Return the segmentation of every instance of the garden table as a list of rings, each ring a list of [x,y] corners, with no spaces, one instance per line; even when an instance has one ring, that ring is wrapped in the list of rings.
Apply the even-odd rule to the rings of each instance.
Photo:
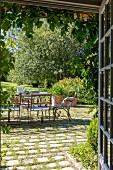
[[[51,93],[43,92],[39,92],[32,90],[33,91],[29,91],[28,95],[27,93],[22,94],[21,104],[21,108],[24,109],[25,107],[28,111],[28,120],[30,116],[31,118],[31,111],[37,111],[37,115],[38,115],[38,112],[41,111],[42,111],[42,115],[41,119],[43,119],[43,111],[47,111],[48,109],[49,113],[49,120],[50,118],[50,108],[52,101],[52,95]]]

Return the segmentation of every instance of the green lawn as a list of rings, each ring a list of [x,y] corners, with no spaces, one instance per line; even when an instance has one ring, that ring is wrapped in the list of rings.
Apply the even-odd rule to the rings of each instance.
[[[25,87],[27,89],[39,89],[35,87],[35,88],[31,85],[23,84],[25,85],[19,85],[15,83],[7,82],[1,82],[1,87],[2,85],[3,90],[6,90],[13,87],[15,88],[20,87]]]

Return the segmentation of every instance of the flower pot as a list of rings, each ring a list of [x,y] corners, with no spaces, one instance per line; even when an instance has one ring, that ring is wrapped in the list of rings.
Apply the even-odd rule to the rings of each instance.
[[[52,96],[52,106],[54,106],[56,104],[61,104],[63,99],[63,95],[54,95],[56,96]]]
[[[74,99],[71,105],[69,106],[73,107],[77,105],[77,98],[74,98]]]

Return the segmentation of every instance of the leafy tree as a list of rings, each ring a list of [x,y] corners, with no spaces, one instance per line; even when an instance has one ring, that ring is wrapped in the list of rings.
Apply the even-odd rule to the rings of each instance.
[[[80,16],[78,13],[78,17],[72,29],[74,34],[72,35],[76,37],[76,42],[78,42],[78,46],[76,55],[74,56],[70,62],[70,67],[71,65],[70,71],[74,76],[77,75],[83,79],[86,83],[85,87],[87,93],[92,93],[93,98],[91,100],[95,101],[93,102],[95,103],[99,103],[97,102],[98,94],[98,14],[94,15],[90,15],[87,21],[83,20],[81,22]]]
[[[73,44],[73,39],[68,36],[61,36],[61,30],[56,28],[55,32],[52,32],[49,28],[48,24],[44,23],[42,27],[38,30],[35,26],[34,29],[33,39],[31,39],[27,38],[25,34],[21,31],[17,34],[18,38],[16,40],[17,48],[15,54],[14,53],[15,59],[15,69],[10,71],[10,75],[13,76],[11,79],[19,83],[29,83],[42,81],[40,82],[43,82],[45,78],[47,81],[54,82],[64,77],[69,76],[69,71],[68,73],[69,65],[68,66],[67,63],[73,56],[75,53],[75,44]]]
[[[1,5],[1,16],[2,18],[1,27],[5,36],[6,32],[11,26],[21,28],[24,32],[25,30],[27,37],[32,37],[34,32],[33,28],[34,24],[38,28],[40,28],[42,24],[41,18],[47,18],[47,21],[51,30],[54,31],[56,26],[61,28],[61,32],[62,36],[68,29],[69,23],[75,22],[74,23],[71,32],[74,37],[76,36],[76,38],[80,44],[80,48],[83,41],[85,44],[85,50],[81,49],[84,51],[84,54],[73,58],[72,62],[70,62],[71,67],[72,66],[70,70],[73,75],[74,76],[78,74],[82,77],[85,77],[87,84],[86,82],[86,87],[88,87],[88,89],[91,89],[97,93],[97,77],[98,51],[98,46],[97,48],[98,43],[97,39],[98,35],[98,14],[88,14],[88,19],[84,18],[82,14],[84,13],[78,11],[76,19],[74,19],[74,11],[71,11],[59,9],[54,9],[38,7],[21,5],[9,3],[2,2]],[[74,63],[76,63],[76,67],[75,65]],[[94,74],[91,73],[93,72]]]

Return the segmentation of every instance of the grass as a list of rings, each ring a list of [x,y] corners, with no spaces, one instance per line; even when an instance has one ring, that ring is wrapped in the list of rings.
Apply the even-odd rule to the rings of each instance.
[[[19,85],[15,83],[7,82],[3,82],[2,80],[1,84],[1,88],[2,86],[3,90],[6,90],[13,87],[15,88],[20,87],[25,87],[27,89],[32,89],[30,90],[39,89],[35,87],[34,87],[31,85],[26,84],[22,85]]]

